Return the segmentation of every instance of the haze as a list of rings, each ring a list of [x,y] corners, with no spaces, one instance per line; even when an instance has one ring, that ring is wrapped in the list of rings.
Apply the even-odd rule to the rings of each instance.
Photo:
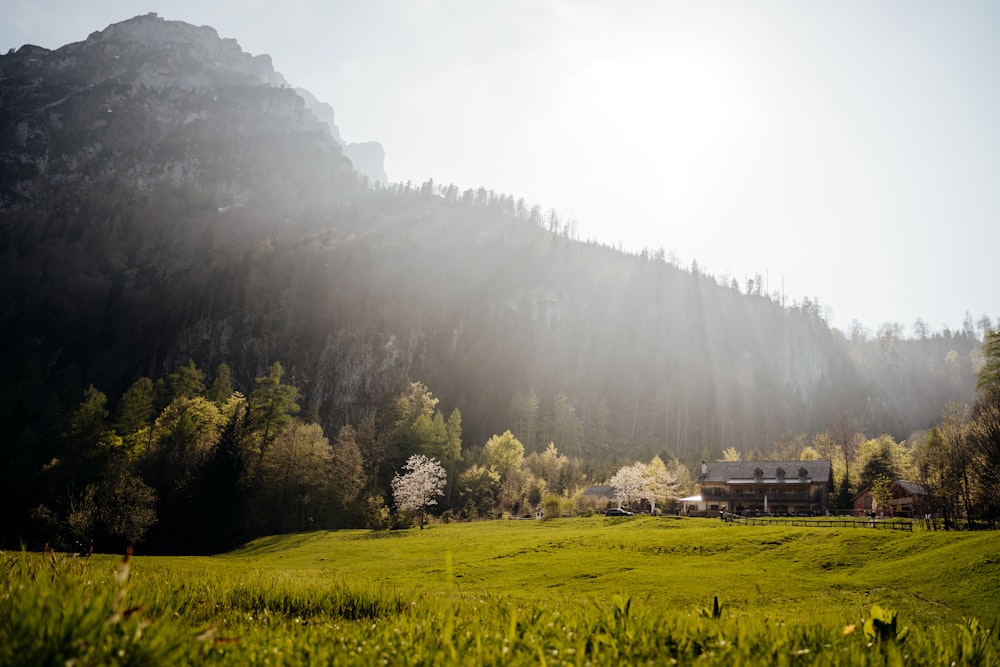
[[[960,328],[966,312],[1000,318],[998,248],[1000,195],[1000,6],[992,2],[862,2],[818,3],[514,1],[501,3],[252,1],[203,3],[180,0],[158,8],[121,1],[82,3],[13,0],[0,8],[0,49],[32,43],[51,48],[83,39],[93,30],[147,11],[198,25],[208,24],[253,54],[268,53],[285,77],[334,107],[344,140],[382,142],[390,180],[480,186],[524,198],[575,221],[576,236],[632,250],[663,248],[685,267],[695,259],[703,271],[740,282],[760,272],[770,292],[783,290],[787,299],[818,298],[832,324],[845,330],[855,318],[870,329],[895,321],[909,329],[919,316],[933,329]]]

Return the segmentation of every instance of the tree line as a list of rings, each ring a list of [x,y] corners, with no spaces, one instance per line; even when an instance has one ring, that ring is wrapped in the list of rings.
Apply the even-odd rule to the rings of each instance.
[[[32,472],[34,492],[17,508],[31,516],[27,537],[69,550],[116,549],[138,542],[157,552],[213,551],[230,548],[256,535],[310,529],[366,526],[380,528],[404,525],[417,517],[421,525],[432,506],[443,517],[468,520],[531,512],[544,505],[550,515],[599,509],[600,499],[583,497],[585,488],[602,479],[580,459],[560,453],[551,441],[543,451],[529,452],[509,430],[493,436],[480,446],[463,446],[461,413],[456,407],[445,417],[434,394],[421,382],[413,381],[357,424],[341,426],[334,438],[328,438],[314,415],[302,410],[300,390],[286,382],[284,366],[275,361],[246,394],[235,389],[229,364],[219,364],[211,378],[190,359],[165,379],[138,378],[113,402],[92,384],[67,416],[46,462]]]
[[[379,409],[327,439],[315,416],[302,413],[300,390],[284,381],[284,368],[276,361],[246,394],[234,389],[230,366],[220,363],[211,379],[191,360],[164,379],[138,378],[110,408],[106,394],[91,385],[66,419],[51,457],[34,472],[36,495],[29,504],[35,538],[69,549],[113,548],[144,541],[155,551],[208,551],[229,548],[257,534],[352,526],[383,528],[405,525],[416,518],[422,527],[429,511],[443,518],[468,520],[530,514],[543,509],[546,516],[600,511],[608,504],[607,496],[586,492],[595,485],[609,485],[619,505],[669,508],[680,495],[697,490],[690,469],[675,458],[654,457],[612,468],[561,452],[555,442],[574,442],[578,436],[568,404],[551,416],[548,446],[530,451],[510,429],[492,436],[480,446],[463,443],[461,412],[456,407],[445,417],[433,392],[420,381],[410,381]],[[804,433],[777,438],[769,450],[725,448],[721,460],[832,460],[836,489],[831,505],[852,510],[852,497],[869,487],[884,507],[890,480],[915,480],[927,490],[916,511],[941,517],[946,528],[996,524],[1000,492],[1000,333],[991,330],[985,337],[976,401],[970,408],[952,404],[938,424],[901,442],[886,434],[867,439],[847,414],[810,438]],[[532,433],[532,422],[526,419],[514,427]]]

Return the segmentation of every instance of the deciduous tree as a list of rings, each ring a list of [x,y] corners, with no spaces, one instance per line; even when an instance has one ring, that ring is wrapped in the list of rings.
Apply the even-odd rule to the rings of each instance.
[[[425,512],[430,507],[437,504],[437,498],[442,495],[447,479],[446,473],[437,460],[418,454],[409,457],[403,468],[406,472],[401,475],[397,473],[392,482],[394,503],[399,511],[416,511],[419,516],[419,527],[423,529]]]
[[[608,481],[614,490],[620,506],[631,506],[643,499],[647,483],[644,477],[644,470],[641,462],[620,468]]]

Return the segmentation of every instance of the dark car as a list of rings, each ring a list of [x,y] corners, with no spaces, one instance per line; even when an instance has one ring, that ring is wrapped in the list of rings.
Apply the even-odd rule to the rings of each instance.
[[[633,512],[628,511],[620,508],[611,508],[605,511],[605,516],[633,516]]]

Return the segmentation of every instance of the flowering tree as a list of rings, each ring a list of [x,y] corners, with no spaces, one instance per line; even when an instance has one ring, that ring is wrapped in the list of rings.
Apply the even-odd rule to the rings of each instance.
[[[427,508],[437,503],[437,497],[442,495],[447,476],[444,469],[437,460],[421,455],[411,455],[403,467],[406,472],[402,476],[397,472],[392,481],[393,499],[398,510],[418,512],[420,529],[424,524],[424,514]]]
[[[650,503],[651,512],[655,513],[656,502],[660,500],[667,501],[672,498],[676,497],[678,484],[677,475],[669,469],[659,457],[655,457],[649,464],[637,463],[619,469],[610,480],[620,504],[631,504],[645,499]]]
[[[614,489],[620,506],[629,505],[640,500],[644,497],[644,491],[646,484],[644,472],[644,465],[639,463],[620,468],[611,478],[609,483]]]
[[[665,503],[674,498],[678,497],[677,491],[679,486],[678,477],[676,473],[668,468],[659,456],[652,458],[649,464],[644,465],[645,495],[651,505],[651,513],[655,515],[656,501],[661,500]]]

